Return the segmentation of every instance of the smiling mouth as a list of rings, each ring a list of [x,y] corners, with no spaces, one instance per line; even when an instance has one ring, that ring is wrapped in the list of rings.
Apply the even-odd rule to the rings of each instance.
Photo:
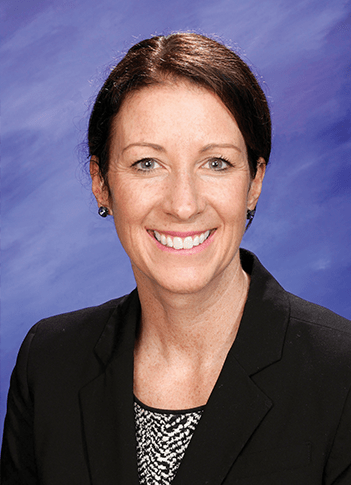
[[[210,235],[215,230],[208,230],[200,234],[193,236],[188,236],[184,238],[178,237],[179,236],[173,237],[169,235],[162,234],[154,230],[150,231],[154,236],[156,240],[164,246],[178,250],[187,249],[191,249],[202,244]]]

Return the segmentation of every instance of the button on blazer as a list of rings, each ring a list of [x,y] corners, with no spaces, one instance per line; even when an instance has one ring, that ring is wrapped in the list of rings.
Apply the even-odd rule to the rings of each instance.
[[[286,292],[264,268],[253,254],[241,250],[242,266],[251,277],[249,293],[238,333],[175,477],[171,485],[351,485],[351,322],[326,309],[307,302]],[[87,485],[138,484],[133,403],[133,352],[135,336],[140,319],[140,305],[136,289],[130,295],[99,306],[45,319],[31,329],[22,345],[11,380],[2,451],[2,484]]]

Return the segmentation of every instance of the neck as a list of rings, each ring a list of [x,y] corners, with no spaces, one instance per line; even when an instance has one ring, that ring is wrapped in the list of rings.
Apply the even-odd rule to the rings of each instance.
[[[141,329],[136,344],[136,353],[145,351],[150,355],[162,355],[169,363],[177,361],[187,362],[194,366],[212,365],[218,359],[223,361],[235,338],[238,330],[249,287],[249,277],[242,269],[239,261],[235,269],[229,274],[219,275],[216,280],[199,291],[189,294],[178,294],[167,290],[145,280],[142,275],[135,271],[142,311]]]

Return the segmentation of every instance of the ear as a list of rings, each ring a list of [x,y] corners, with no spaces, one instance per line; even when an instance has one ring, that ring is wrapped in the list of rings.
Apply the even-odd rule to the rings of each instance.
[[[101,175],[97,157],[92,156],[90,162],[90,173],[92,180],[92,191],[97,201],[98,207],[103,206],[108,208],[111,215],[112,215],[112,211],[110,207],[110,202],[109,191],[107,186]]]
[[[247,209],[253,210],[255,208],[261,193],[262,185],[265,173],[266,168],[266,164],[264,158],[260,157],[257,163],[257,171],[255,177],[251,182],[250,187],[248,194],[248,198]]]

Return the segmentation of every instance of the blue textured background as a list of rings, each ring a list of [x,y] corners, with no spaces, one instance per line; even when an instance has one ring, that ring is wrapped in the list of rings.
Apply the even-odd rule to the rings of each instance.
[[[0,7],[2,41],[0,50],[2,62],[1,86],[2,96],[2,186],[1,385],[1,416],[4,412],[10,373],[20,344],[29,328],[39,319],[54,314],[100,303],[130,291],[135,286],[130,265],[117,239],[112,220],[99,219],[83,167],[83,156],[79,147],[84,138],[91,103],[110,66],[135,42],[152,35],[179,30],[190,30],[217,36],[238,51],[258,75],[271,104],[274,131],[272,159],[254,223],[242,245],[253,250],[287,290],[351,318],[351,223],[350,97],[351,75],[351,3],[340,0],[262,0],[186,0],[139,1],[93,0],[2,0]]]

